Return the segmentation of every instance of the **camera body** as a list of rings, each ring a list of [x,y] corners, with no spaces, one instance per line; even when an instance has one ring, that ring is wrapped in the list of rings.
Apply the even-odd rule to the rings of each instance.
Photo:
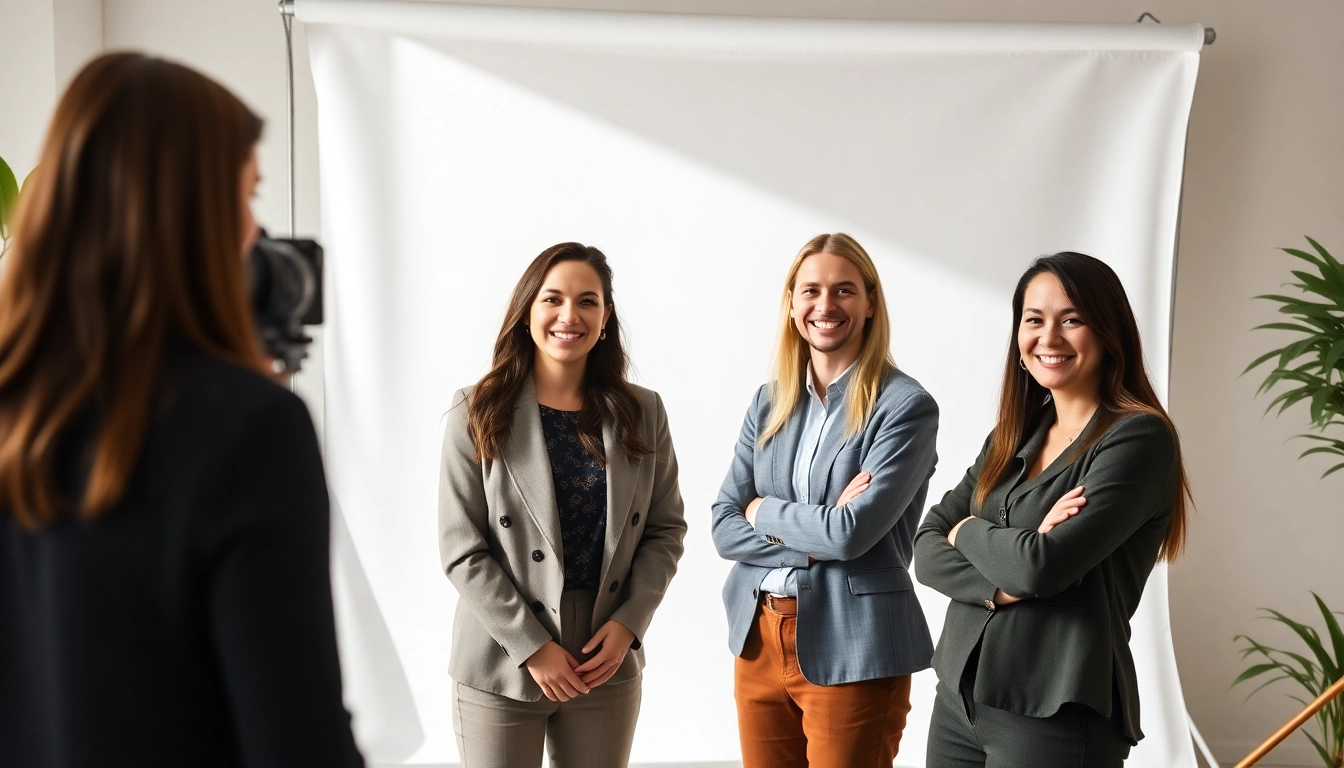
[[[304,326],[321,324],[323,320],[323,249],[316,241],[303,239],[269,238],[263,231],[249,255],[247,267],[252,307],[260,338],[266,352],[282,367],[280,372],[292,374],[298,371],[312,339],[304,333]]]

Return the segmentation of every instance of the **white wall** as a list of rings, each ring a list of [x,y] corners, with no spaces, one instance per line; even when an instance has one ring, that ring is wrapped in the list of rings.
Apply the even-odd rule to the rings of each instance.
[[[1268,3],[1257,0],[1165,0],[1143,3],[1120,0],[1022,0],[1011,5],[985,0],[698,0],[509,0],[495,4],[868,18],[1127,22],[1146,10],[1169,22],[1201,22],[1218,30],[1219,40],[1204,53],[1191,123],[1177,288],[1171,410],[1181,432],[1198,509],[1191,531],[1191,554],[1171,571],[1173,630],[1190,712],[1223,760],[1237,759],[1289,717],[1297,706],[1272,688],[1243,704],[1244,691],[1227,689],[1240,668],[1231,637],[1248,631],[1268,639],[1286,639],[1267,624],[1252,621],[1256,606],[1273,606],[1299,617],[1310,618],[1309,589],[1344,610],[1344,580],[1339,577],[1339,544],[1344,538],[1344,472],[1320,482],[1325,460],[1296,462],[1299,445],[1284,443],[1306,425],[1303,410],[1261,419],[1266,399],[1254,400],[1256,377],[1237,378],[1246,362],[1279,342],[1270,334],[1247,331],[1275,314],[1249,297],[1274,290],[1287,278],[1290,259],[1272,250],[1309,234],[1344,254],[1344,151],[1344,53],[1336,38],[1344,23],[1344,6],[1333,0]],[[103,0],[104,40],[108,48],[134,47],[178,58],[222,80],[269,120],[261,158],[268,177],[257,205],[259,216],[275,230],[284,230],[284,41],[274,3],[269,0]],[[0,154],[9,141],[23,152],[49,111],[56,74],[47,87],[42,72],[16,98],[10,62],[30,62],[12,44],[53,51],[35,6],[52,7],[50,0],[3,0],[0,89]],[[301,25],[297,25],[299,232],[314,233],[319,227],[313,98]],[[1309,765],[1316,759],[1300,734],[1272,754],[1273,763]],[[300,383],[312,402],[320,402],[320,381],[310,375]]]

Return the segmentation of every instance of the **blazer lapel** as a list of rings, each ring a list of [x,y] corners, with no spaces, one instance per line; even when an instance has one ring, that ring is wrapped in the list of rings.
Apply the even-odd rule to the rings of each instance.
[[[1010,491],[1007,498],[1007,504],[1011,504],[1024,494],[1054,478],[1070,466],[1077,457],[1072,455],[1072,445],[1063,451],[1058,457],[1037,476],[1019,485]],[[1032,436],[1017,455],[1023,461],[1024,473],[1044,446],[1049,429],[1057,419],[1052,405],[1049,413],[1042,415]],[[1095,425],[1100,408],[1098,408],[1088,423],[1074,441],[1085,439]]]
[[[636,465],[631,464],[624,451],[616,440],[612,425],[604,422],[602,430],[607,467],[607,521],[606,528],[605,561],[609,561],[617,546],[624,528],[629,520],[637,478]]]
[[[828,483],[833,463],[847,440],[843,409],[841,413],[836,414],[836,421],[830,424],[813,459],[809,475],[809,504],[824,504],[829,496]],[[840,394],[835,394],[836,397],[844,397]]]
[[[758,493],[762,492],[766,494],[797,501],[794,497],[792,481],[794,460],[801,437],[806,408],[801,403],[795,409],[783,428],[767,445],[765,450],[771,453],[771,461],[773,489],[758,488]]]
[[[638,478],[638,463],[632,464],[617,441],[611,424],[604,422],[602,430],[607,467],[607,508],[604,552],[599,586],[607,583],[608,572],[625,528],[628,524]]]
[[[544,439],[534,385],[529,375],[515,403],[514,419],[509,439],[502,452],[501,459],[521,496],[528,512],[557,557],[563,563],[563,549],[558,511],[549,456]]]

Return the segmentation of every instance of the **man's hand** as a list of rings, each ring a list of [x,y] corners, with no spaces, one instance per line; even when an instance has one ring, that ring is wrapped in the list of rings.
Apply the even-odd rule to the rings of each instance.
[[[871,480],[871,474],[866,472],[861,472],[853,478],[842,492],[837,502],[837,506],[845,506],[851,502],[867,489]]]
[[[555,641],[549,641],[525,661],[525,665],[545,696],[552,701],[564,702],[576,698],[580,695],[589,693],[591,687],[581,680],[576,671],[578,661]]]
[[[755,527],[755,519],[758,509],[765,499],[758,497],[748,504],[748,505],[744,511],[744,516],[749,524]]]
[[[599,651],[586,662],[574,670],[584,684],[590,687],[596,687],[606,682],[620,667],[635,638],[633,633],[621,623],[613,619],[606,622],[594,635],[583,648],[583,653],[587,654],[600,647]]]

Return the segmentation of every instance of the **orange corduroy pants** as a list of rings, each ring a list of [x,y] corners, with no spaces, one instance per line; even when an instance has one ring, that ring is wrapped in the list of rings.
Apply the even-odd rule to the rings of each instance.
[[[756,623],[747,638],[742,655],[735,661],[735,695],[744,768],[891,768],[910,709],[911,676],[905,675],[827,686],[816,685],[806,680],[799,669],[795,642],[797,622],[796,599],[765,596],[757,613]]]

